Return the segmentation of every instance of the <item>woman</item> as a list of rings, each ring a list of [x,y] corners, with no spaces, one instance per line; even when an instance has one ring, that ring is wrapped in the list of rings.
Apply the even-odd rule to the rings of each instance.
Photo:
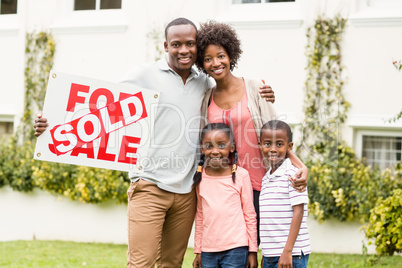
[[[215,80],[216,85],[206,93],[202,108],[202,114],[208,118],[209,123],[225,123],[232,128],[239,157],[238,165],[249,171],[254,195],[254,205],[257,215],[257,226],[259,229],[259,197],[262,179],[267,170],[259,147],[260,131],[263,124],[267,121],[278,118],[273,105],[259,96],[259,87],[263,84],[261,81],[234,76],[232,72],[236,66],[242,52],[240,42],[234,29],[227,24],[211,21],[202,24],[197,34],[197,67]],[[303,191],[307,185],[307,179],[308,169],[299,159],[292,150],[288,156],[291,161],[299,170],[298,178],[292,178],[293,186],[299,191]]]

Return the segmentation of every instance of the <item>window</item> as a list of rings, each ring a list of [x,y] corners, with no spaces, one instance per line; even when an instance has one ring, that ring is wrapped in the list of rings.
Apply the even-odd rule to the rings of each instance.
[[[256,3],[263,3],[280,2],[295,2],[295,0],[233,0],[233,3],[235,4],[239,4]]]
[[[0,120],[0,137],[2,137],[6,135],[6,136],[10,136],[13,132],[13,122],[1,122]]]
[[[13,35],[17,35],[20,28],[20,20],[18,14],[17,15],[18,9],[17,0],[0,0],[0,35],[2,34]]]
[[[17,0],[0,0],[0,14],[17,14]]]
[[[53,33],[93,33],[98,32],[102,33],[109,32],[123,32],[127,30],[128,26],[126,17],[126,13],[124,9],[122,0],[59,0],[62,4],[61,15],[56,18],[54,24],[51,25],[51,29]]]
[[[121,9],[121,0],[75,0],[74,3],[74,10],[94,10],[113,9]]]
[[[295,28],[299,28],[302,23],[301,6],[302,0],[221,0],[220,3],[219,12],[215,19],[224,22],[229,23],[237,29],[264,29]]]
[[[362,157],[366,158],[367,164],[373,166],[377,166],[380,168],[384,168],[391,167],[401,160],[402,150],[402,136],[383,136],[363,135],[362,140]]]
[[[354,26],[362,27],[383,26],[402,26],[402,0],[361,0],[356,7],[356,11],[352,13],[349,19]]]
[[[400,0],[371,0],[366,2],[369,7],[390,7],[401,6],[402,4]]]

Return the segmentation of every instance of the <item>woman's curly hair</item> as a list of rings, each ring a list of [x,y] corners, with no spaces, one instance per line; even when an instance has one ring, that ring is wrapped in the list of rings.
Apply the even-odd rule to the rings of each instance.
[[[206,48],[211,44],[217,45],[223,47],[227,53],[231,61],[230,64],[230,70],[232,71],[236,66],[242,52],[241,47],[241,43],[237,36],[236,31],[229,25],[224,23],[220,23],[215,21],[208,21],[208,22],[201,24],[198,32],[196,41],[197,47],[197,57],[196,64],[199,69],[205,73],[206,73],[203,64],[205,52]]]

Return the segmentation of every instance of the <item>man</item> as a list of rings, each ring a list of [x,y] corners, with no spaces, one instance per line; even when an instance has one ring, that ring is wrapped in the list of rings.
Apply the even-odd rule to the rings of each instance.
[[[168,54],[168,61],[163,60],[132,70],[124,76],[121,82],[155,90],[161,92],[153,129],[151,135],[151,143],[147,157],[142,164],[144,167],[141,173],[130,173],[131,184],[127,192],[128,196],[128,260],[127,267],[154,267],[155,263],[160,267],[181,267],[191,231],[196,209],[196,196],[192,187],[192,179],[195,172],[196,149],[198,141],[198,134],[201,118],[200,114],[202,101],[206,90],[211,87],[213,82],[205,75],[196,71],[193,66],[197,56],[196,39],[197,29],[193,22],[184,18],[177,18],[168,24],[165,30],[165,50]],[[35,124],[35,135],[39,136],[47,128],[47,119],[39,117]],[[270,86],[264,86],[262,96],[273,102],[274,94]]]

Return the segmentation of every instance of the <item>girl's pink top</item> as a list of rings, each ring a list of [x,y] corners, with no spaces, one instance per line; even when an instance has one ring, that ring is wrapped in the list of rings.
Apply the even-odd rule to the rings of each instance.
[[[195,234],[194,253],[209,252],[217,252],[231,249],[243,246],[248,246],[250,252],[257,252],[257,230],[256,215],[253,203],[253,195],[248,171],[238,166],[236,173],[236,178],[234,183],[231,176],[208,176],[203,170],[201,183],[197,186],[197,209],[195,223]]]
[[[250,175],[251,183],[254,190],[261,191],[261,183],[266,171],[263,161],[261,150],[260,150],[256,131],[254,127],[252,118],[248,106],[248,99],[245,89],[244,91],[244,95],[237,105],[228,110],[221,109],[214,101],[212,92],[211,98],[211,102],[208,108],[207,114],[209,123],[224,123],[230,126],[233,132],[237,150],[239,156],[238,165],[248,170]]]

